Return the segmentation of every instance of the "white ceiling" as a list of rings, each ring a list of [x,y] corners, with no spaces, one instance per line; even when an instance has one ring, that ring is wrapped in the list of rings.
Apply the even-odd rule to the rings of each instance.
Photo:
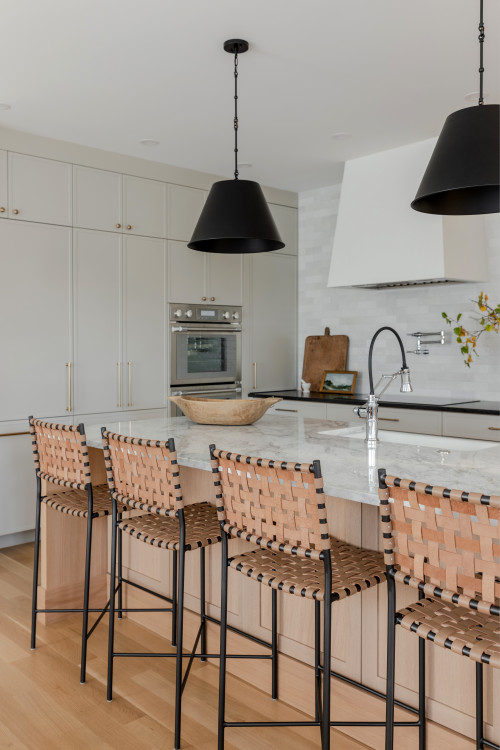
[[[2,4],[0,34],[0,102],[10,103],[12,109],[0,112],[1,126],[227,176],[232,175],[233,62],[221,47],[226,38],[241,37],[250,41],[250,51],[239,58],[240,159],[253,165],[241,170],[241,177],[292,190],[304,190],[337,182],[343,160],[436,136],[449,112],[472,104],[463,95],[478,89],[478,54],[477,31],[480,0],[198,0],[7,0]],[[500,102],[500,5],[497,0],[485,0],[485,90],[490,93],[486,103]],[[157,148],[146,148],[138,143],[144,137],[161,141]],[[353,138],[340,142],[331,137],[336,132],[349,131]]]

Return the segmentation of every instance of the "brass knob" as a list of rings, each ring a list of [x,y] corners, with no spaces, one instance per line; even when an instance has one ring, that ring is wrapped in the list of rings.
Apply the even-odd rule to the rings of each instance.
[[[132,225],[127,225],[127,230],[131,230],[132,229]]]
[[[211,301],[215,301],[215,297],[212,296],[210,299]]]
[[[203,298],[202,296],[202,301],[206,301],[207,299],[208,298],[204,296]]]
[[[6,209],[4,209],[6,208],[2,206],[1,208],[0,206],[0,213],[4,213]]]
[[[118,223],[115,225],[117,229],[121,228],[121,224],[119,223]]]
[[[14,215],[18,215],[19,214],[19,210],[15,209],[14,208],[13,213]]]

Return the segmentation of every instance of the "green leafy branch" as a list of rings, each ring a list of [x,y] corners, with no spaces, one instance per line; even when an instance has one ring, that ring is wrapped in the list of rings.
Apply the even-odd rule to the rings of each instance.
[[[442,316],[449,325],[453,326],[453,332],[460,347],[460,351],[464,356],[464,363],[468,368],[473,361],[473,355],[478,357],[477,344],[481,335],[487,331],[494,331],[498,334],[500,327],[500,304],[495,307],[491,306],[488,301],[488,295],[481,292],[476,300],[471,300],[480,313],[480,317],[473,319],[480,327],[474,330],[467,330],[460,322],[463,313],[459,313],[455,319],[449,317],[446,312],[442,312]]]

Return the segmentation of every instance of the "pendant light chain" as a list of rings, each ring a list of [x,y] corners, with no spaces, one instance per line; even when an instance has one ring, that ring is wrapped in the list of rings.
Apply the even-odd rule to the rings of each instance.
[[[483,14],[483,0],[480,0],[480,13],[479,32],[480,58],[480,65],[479,69],[480,79],[480,83],[479,98],[478,105],[484,105],[483,86],[483,75],[484,71],[483,58],[483,48],[485,36]]]
[[[237,110],[238,94],[237,90],[238,72],[238,53],[237,48],[235,45],[234,62],[234,132],[234,146],[235,162],[234,179],[238,180],[239,173],[238,168],[238,114]]]

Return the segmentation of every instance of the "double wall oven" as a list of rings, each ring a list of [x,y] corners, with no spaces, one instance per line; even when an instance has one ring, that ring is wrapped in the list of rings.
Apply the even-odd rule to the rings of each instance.
[[[171,395],[199,395],[204,397],[241,398],[241,326],[242,308],[233,306],[182,304],[170,304],[170,379]],[[172,417],[182,414],[172,403]]]

